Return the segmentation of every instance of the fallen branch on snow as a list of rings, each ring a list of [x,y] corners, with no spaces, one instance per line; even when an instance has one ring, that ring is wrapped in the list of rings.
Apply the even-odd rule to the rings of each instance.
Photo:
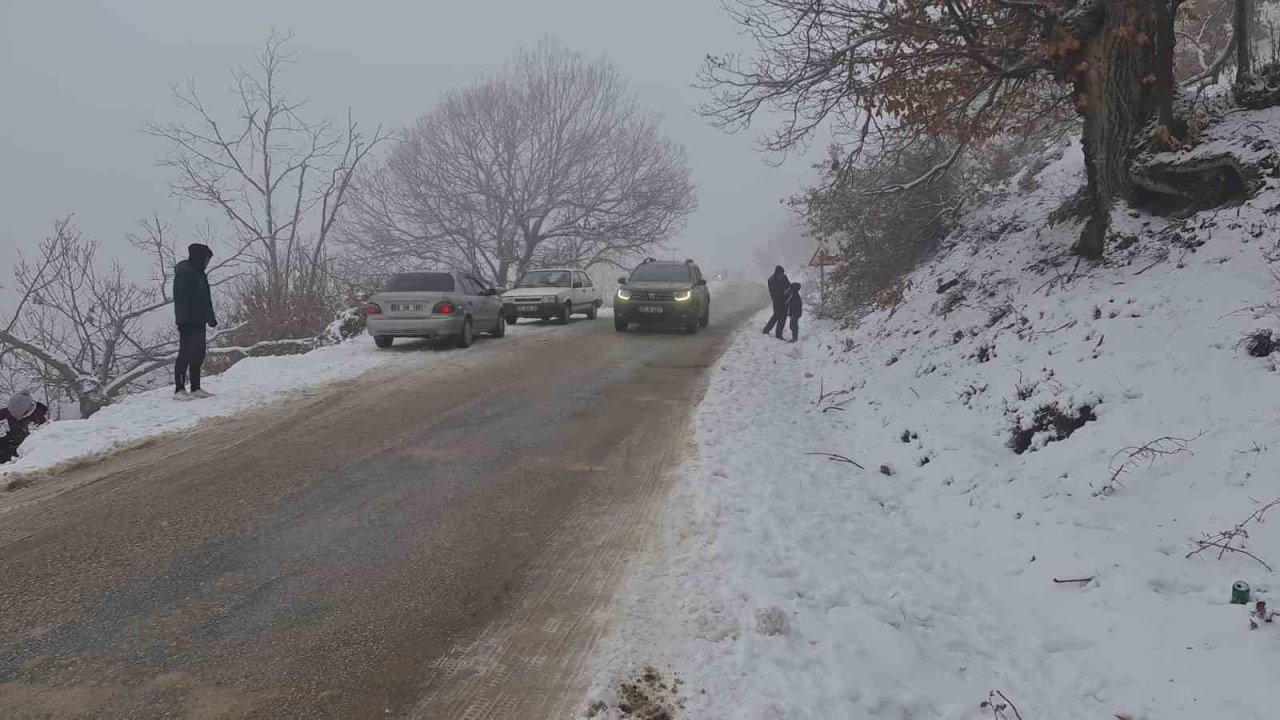
[[[1184,454],[1192,455],[1189,444],[1205,435],[1203,430],[1191,439],[1166,436],[1155,439],[1139,447],[1131,447],[1123,448],[1114,455],[1109,463],[1112,472],[1107,482],[1093,496],[1108,496],[1115,493],[1116,489],[1124,486],[1118,478],[1139,464],[1145,462],[1149,468],[1158,458]]]
[[[825,452],[808,452],[806,455],[825,457],[831,461],[854,465],[857,468],[865,470],[865,467],[850,458],[838,454]]]
[[[1228,552],[1240,554],[1255,560],[1270,572],[1274,572],[1272,568],[1268,563],[1244,548],[1243,545],[1249,536],[1247,525],[1252,522],[1261,523],[1265,521],[1264,517],[1267,511],[1280,504],[1280,497],[1259,508],[1246,518],[1232,528],[1210,535],[1206,535],[1203,539],[1192,541],[1198,546],[1186,555],[1188,559],[1198,555],[1211,548],[1219,550],[1217,556],[1220,561]]]
[[[816,404],[824,414],[829,411],[844,411],[848,403],[854,400],[853,393],[860,389],[860,385],[851,385],[840,390],[826,392],[824,382],[820,380],[820,392]]]
[[[1057,584],[1065,584],[1078,583],[1082,585],[1093,581],[1096,576],[1088,576],[1090,577],[1063,579],[1053,578],[1053,582]]]
[[[996,720],[1007,720],[1008,716],[1005,711],[1010,710],[1016,720],[1022,720],[1022,717],[1014,704],[1000,691],[994,690],[990,692],[987,700],[981,703],[980,708],[991,712],[991,716]]]

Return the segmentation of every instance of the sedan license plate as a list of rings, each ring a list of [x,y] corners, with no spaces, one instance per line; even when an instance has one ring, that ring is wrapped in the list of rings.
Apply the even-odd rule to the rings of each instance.
[[[537,312],[539,308],[537,305],[519,305],[516,309],[520,312]]]
[[[638,311],[643,314],[660,314],[663,312],[663,308],[659,306],[639,306]]]
[[[402,312],[417,311],[421,311],[425,308],[423,304],[402,303],[402,304],[390,304],[390,310],[394,312],[400,311]]]

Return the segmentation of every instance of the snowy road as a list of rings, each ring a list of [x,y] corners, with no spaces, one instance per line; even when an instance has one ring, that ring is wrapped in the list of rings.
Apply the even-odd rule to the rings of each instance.
[[[0,542],[0,717],[413,717],[532,718],[565,714],[582,696],[581,661],[609,618],[609,606],[623,562],[640,547],[687,442],[689,415],[733,326],[762,304],[752,295],[718,294],[711,328],[698,336],[646,331],[617,335],[609,322],[578,320],[570,327],[512,334],[440,360],[434,351],[411,345],[399,352],[422,354],[428,370],[401,363],[276,407],[218,420],[46,480],[52,490],[4,513]]]

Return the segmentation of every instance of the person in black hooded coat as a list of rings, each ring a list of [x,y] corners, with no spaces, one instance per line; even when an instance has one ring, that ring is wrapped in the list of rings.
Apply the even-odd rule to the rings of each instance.
[[[27,438],[33,425],[42,425],[48,421],[48,406],[35,400],[26,392],[19,392],[11,397],[5,407],[0,407],[0,465],[18,457],[18,449]]]
[[[209,247],[197,243],[189,246],[189,257],[175,265],[173,285],[173,296],[175,315],[179,336],[179,349],[175,367],[175,397],[182,399],[209,396],[200,386],[201,370],[206,353],[206,327],[218,327],[206,271],[212,252]],[[190,394],[186,389],[190,381]]]
[[[787,317],[786,301],[791,284],[782,266],[775,266],[775,270],[768,280],[768,287],[773,307],[773,314],[763,330],[763,334],[768,334],[776,328],[776,337],[782,339]]]

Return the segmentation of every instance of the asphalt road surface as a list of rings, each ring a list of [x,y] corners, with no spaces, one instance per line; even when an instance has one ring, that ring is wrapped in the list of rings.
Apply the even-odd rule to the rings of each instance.
[[[642,330],[619,335],[605,319],[478,343],[469,351],[446,351],[413,344],[392,351],[457,353],[431,369],[384,371],[324,389],[274,408],[214,422],[46,479],[33,498],[0,514],[0,718],[414,717],[479,719],[562,717],[582,702],[584,657],[610,619],[610,600],[626,561],[640,551],[689,439],[689,414],[733,328],[764,302],[749,291],[727,288],[713,299],[713,325],[698,335]]]

